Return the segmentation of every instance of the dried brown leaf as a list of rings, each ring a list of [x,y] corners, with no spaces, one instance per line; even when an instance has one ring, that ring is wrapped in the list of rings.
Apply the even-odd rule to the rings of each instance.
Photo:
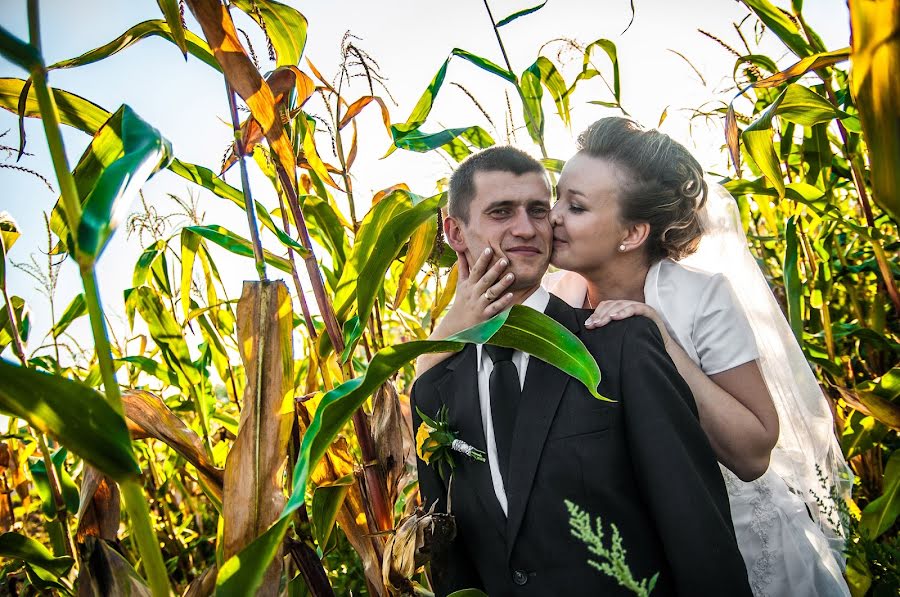
[[[266,530],[278,517],[286,501],[281,484],[292,422],[293,394],[292,313],[290,296],[284,282],[246,282],[237,309],[238,340],[247,380],[237,437],[226,461],[223,509],[224,521],[224,554],[226,559],[235,554]],[[275,558],[266,575],[259,595],[277,595],[281,573],[281,558]]]
[[[384,470],[387,486],[389,503],[394,503],[401,488],[400,482],[407,472],[407,465],[413,450],[413,442],[412,431],[402,413],[398,394],[392,382],[388,381],[379,388],[373,398],[371,425],[378,461]]]
[[[199,436],[192,430],[156,395],[148,391],[131,389],[123,392],[122,399],[129,431],[134,439],[153,438],[162,441],[184,457],[189,462],[204,476],[213,492],[221,498],[224,473],[211,462],[205,451]]]
[[[739,132],[734,107],[730,104],[727,111],[725,119],[725,130],[726,142],[733,165],[735,169],[737,178],[741,178],[740,150],[739,141]]]
[[[88,536],[97,537],[109,541],[116,541],[121,511],[120,493],[117,484],[110,478],[91,466],[86,466],[80,492],[80,504],[77,516],[78,524],[76,539],[79,543],[83,543]]]

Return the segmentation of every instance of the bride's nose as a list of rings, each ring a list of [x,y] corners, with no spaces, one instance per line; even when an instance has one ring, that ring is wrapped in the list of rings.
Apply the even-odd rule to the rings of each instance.
[[[556,226],[561,224],[562,216],[562,209],[558,201],[552,208],[550,212],[550,222],[552,226]]]

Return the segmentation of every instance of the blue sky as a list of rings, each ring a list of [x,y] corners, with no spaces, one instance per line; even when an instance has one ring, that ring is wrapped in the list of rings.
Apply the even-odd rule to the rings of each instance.
[[[720,122],[688,128],[688,109],[725,97],[736,58],[697,30],[707,30],[738,49],[741,43],[732,25],[748,13],[740,3],[721,0],[635,0],[637,13],[631,29],[622,33],[631,17],[628,0],[577,1],[552,0],[540,11],[501,29],[514,70],[520,72],[534,61],[543,43],[562,36],[586,43],[605,37],[618,44],[624,105],[634,118],[654,127],[664,109],[669,113],[661,129],[688,145],[711,171],[726,172]],[[387,0],[378,3],[356,0],[341,2],[289,2],[307,17],[309,25],[306,54],[328,78],[336,72],[341,38],[347,30],[360,38],[358,44],[377,60],[397,105],[389,104],[393,122],[403,121],[451,49],[458,46],[499,63],[502,59],[481,0],[446,2]],[[230,138],[224,84],[218,73],[191,57],[186,63],[173,44],[151,37],[107,60],[81,68],[51,73],[50,84],[83,96],[112,111],[125,102],[170,140],[179,159],[216,169]],[[155,0],[119,2],[47,0],[41,3],[43,45],[46,63],[73,57],[109,41],[140,21],[162,18]],[[373,192],[402,181],[421,194],[432,194],[437,180],[450,174],[448,163],[437,156],[398,151],[381,161],[389,142],[376,109],[368,108],[360,118],[360,147],[353,184],[363,213]],[[56,196],[34,177],[0,168],[0,211],[11,212],[24,234],[9,256],[15,262],[26,262],[46,244],[42,214],[53,206]],[[123,226],[99,263],[98,273],[104,301],[119,335],[127,335],[121,291],[130,286],[133,265],[142,248],[138,237],[127,237]],[[146,184],[143,196],[162,214],[177,207],[165,194],[198,195],[206,224],[219,224],[246,235],[244,213],[165,171]],[[548,149],[552,157],[568,158],[577,132],[595,119],[615,112],[586,102],[595,99],[608,100],[608,91],[595,79],[573,98],[573,130],[566,130],[552,114],[552,103],[546,100]],[[505,84],[463,62],[451,63],[447,80],[462,83],[493,116],[502,140]],[[806,17],[831,50],[849,45],[848,13],[843,0],[806,1]],[[492,129],[460,89],[445,84],[431,117],[429,129],[476,124]],[[23,296],[32,308],[33,328],[29,349],[35,349],[50,326],[49,305],[26,274],[13,267],[8,276],[9,293]],[[26,121],[29,156],[20,163],[47,176],[57,188],[39,121]],[[252,261],[215,252],[231,296],[239,296],[241,280],[256,278]],[[3,0],[2,26],[23,38],[27,37],[24,0]],[[74,263],[64,264],[57,296],[57,315],[81,289]],[[248,18],[235,19],[250,36],[264,71],[273,67],[257,28]],[[72,167],[90,140],[86,135],[66,128],[63,135]],[[0,113],[0,145],[17,146],[17,122],[13,114]],[[792,61],[772,36],[764,36],[762,49],[784,68]],[[272,207],[274,200],[268,182],[256,173],[251,180],[255,198]],[[490,3],[496,19],[537,2],[496,0]],[[0,58],[0,77],[23,77],[26,73]],[[522,148],[537,153],[524,131],[516,138]],[[78,338],[87,338],[86,321],[72,329]],[[683,60],[672,49],[689,58],[704,80]],[[359,85],[349,96],[350,101],[366,91]],[[188,26],[200,35],[199,26],[188,16]],[[236,170],[226,178],[237,187]],[[555,45],[544,54],[556,60]],[[512,100],[517,119],[521,123],[517,101]],[[0,153],[0,160],[13,161]]]

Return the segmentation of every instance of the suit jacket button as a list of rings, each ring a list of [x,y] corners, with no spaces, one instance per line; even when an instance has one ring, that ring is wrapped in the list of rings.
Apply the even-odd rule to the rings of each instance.
[[[515,570],[513,573],[512,578],[515,584],[520,586],[525,585],[528,581],[528,574],[521,570]]]

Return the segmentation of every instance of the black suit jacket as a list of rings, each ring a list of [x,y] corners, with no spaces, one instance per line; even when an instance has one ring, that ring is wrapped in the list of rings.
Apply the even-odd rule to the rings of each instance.
[[[447,551],[432,562],[433,579],[438,596],[467,587],[481,588],[492,597],[569,595],[573,596],[632,595],[614,580],[586,563],[595,557],[570,532],[566,498],[603,520],[605,546],[609,549],[612,523],[618,528],[627,553],[626,560],[637,580],[660,573],[653,595],[750,597],[746,570],[736,543],[723,479],[705,434],[700,427],[693,395],[668,356],[655,323],[641,316],[611,323],[594,331],[582,327],[590,311],[573,309],[552,294],[546,312],[578,336],[598,361],[603,377],[598,391],[615,402],[603,402],[592,397],[581,383],[535,357],[530,358],[514,432],[508,487],[508,517],[504,515],[494,493],[488,465],[456,455],[450,508],[456,519],[457,535]],[[412,404],[431,417],[447,404],[450,424],[460,438],[481,449],[486,447],[480,413],[474,346],[470,346],[422,375],[412,387]],[[439,511],[447,511],[447,485],[434,468],[417,461],[421,496],[426,507],[437,501]],[[416,430],[422,421],[414,414]]]

